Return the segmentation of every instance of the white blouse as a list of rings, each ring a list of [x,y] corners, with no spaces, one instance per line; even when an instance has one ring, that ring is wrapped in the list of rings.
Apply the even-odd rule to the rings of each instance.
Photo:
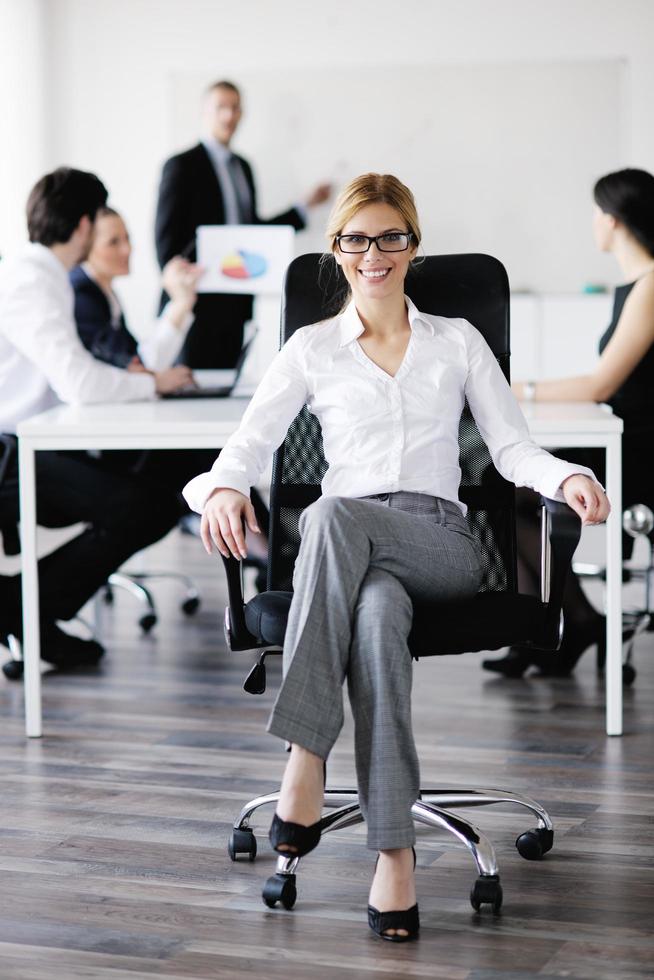
[[[356,497],[403,490],[431,494],[457,503],[465,511],[457,496],[460,479],[458,429],[465,398],[500,475],[517,485],[530,487],[549,498],[564,499],[559,488],[566,478],[578,472],[594,478],[591,470],[559,460],[532,442],[523,414],[495,358],[480,332],[467,321],[424,314],[406,297],[411,335],[402,364],[393,378],[366,356],[358,340],[364,329],[353,301],[339,316],[298,329],[274,358],[251,401],[236,432],[231,436],[211,470],[189,481],[183,493],[191,508],[201,513],[211,492],[220,486],[248,493],[281,443],[292,420],[305,404],[320,422],[328,468],[322,483],[323,494]]]

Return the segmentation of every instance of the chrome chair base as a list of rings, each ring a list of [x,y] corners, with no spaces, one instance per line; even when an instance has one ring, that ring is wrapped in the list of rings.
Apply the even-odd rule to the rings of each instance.
[[[445,830],[467,848],[476,866],[478,877],[471,888],[470,901],[477,912],[486,903],[498,912],[502,903],[502,893],[495,851],[488,837],[471,823],[450,810],[499,804],[512,804],[527,810],[536,818],[536,827],[522,833],[516,840],[516,849],[526,860],[540,859],[553,845],[553,826],[547,811],[537,802],[522,794],[495,789],[477,790],[436,788],[422,790],[420,798],[413,804],[412,814],[415,821],[435,829]],[[325,789],[325,803],[326,811],[321,820],[322,835],[364,822],[356,791],[349,789]],[[250,861],[256,858],[257,844],[250,823],[254,815],[261,807],[278,803],[279,792],[253,799],[243,808],[234,824],[228,847],[229,856],[234,862],[240,854],[247,854]],[[279,902],[287,909],[292,908],[296,900],[296,875],[300,862],[299,856],[282,856],[277,859],[276,873],[266,881],[263,891],[263,900],[270,908]]]
[[[130,594],[145,607],[145,611],[139,619],[139,625],[144,633],[148,633],[156,624],[158,620],[155,602],[152,594],[145,584],[147,580],[164,579],[171,579],[177,581],[183,586],[185,593],[180,608],[185,615],[193,615],[199,607],[201,599],[200,594],[192,579],[188,576],[176,573],[160,572],[147,572],[139,573],[127,571],[120,571],[109,576],[103,594],[104,602],[110,605],[113,601],[113,588],[122,588]]]

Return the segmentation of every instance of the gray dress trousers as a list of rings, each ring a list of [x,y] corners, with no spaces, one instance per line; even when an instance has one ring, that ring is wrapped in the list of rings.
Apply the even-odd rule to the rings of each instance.
[[[405,848],[416,842],[411,807],[419,795],[419,767],[411,723],[412,661],[407,642],[412,620],[412,600],[459,600],[477,594],[482,574],[478,547],[457,504],[429,495],[404,491],[364,498],[322,497],[304,511],[300,522],[301,544],[294,572],[294,591],[284,644],[283,680],[267,730],[326,759],[343,726],[342,686],[346,677],[355,726],[355,756],[359,797],[368,830],[368,846],[373,849]]]

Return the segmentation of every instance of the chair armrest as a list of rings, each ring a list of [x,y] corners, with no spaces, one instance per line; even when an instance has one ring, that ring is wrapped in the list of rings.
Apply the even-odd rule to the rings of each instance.
[[[227,558],[221,555],[226,574],[228,594],[228,605],[225,611],[225,635],[228,646],[232,651],[251,650],[262,645],[248,630],[245,622],[242,574],[242,562],[232,557]]]
[[[542,642],[538,644],[539,648],[554,650],[558,648],[561,640],[561,612],[565,582],[571,568],[571,562],[581,534],[581,522],[578,516],[567,504],[541,496],[541,597],[545,611]]]

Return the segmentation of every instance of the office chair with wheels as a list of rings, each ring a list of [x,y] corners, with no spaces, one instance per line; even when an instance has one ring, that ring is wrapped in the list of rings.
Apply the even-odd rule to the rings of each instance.
[[[623,646],[622,678],[624,686],[631,686],[638,674],[632,662],[635,642],[640,635],[646,632],[654,632],[653,600],[654,572],[654,513],[646,504],[638,503],[630,506],[623,511],[622,520],[624,533],[636,541],[640,538],[644,539],[646,550],[646,563],[642,565],[635,564],[631,559],[632,547],[628,547],[621,572],[623,584],[636,583],[643,583],[642,599],[623,608],[622,620]],[[573,571],[582,578],[606,580],[606,570],[605,566],[584,562],[573,562]],[[597,673],[603,672],[605,665],[605,650],[597,650]]]
[[[485,572],[480,593],[473,599],[450,605],[414,604],[414,620],[409,642],[413,658],[495,649],[517,643],[555,652],[560,642],[561,604],[565,577],[580,534],[580,521],[565,504],[543,499],[543,545],[541,598],[517,593],[514,488],[498,475],[467,407],[460,421],[461,498],[468,506],[468,522],[481,547]],[[319,424],[305,407],[291,425],[284,442],[275,455],[272,478],[268,590],[244,605],[239,561],[225,558],[229,601],[225,616],[226,639],[231,650],[264,649],[244,685],[251,694],[265,690],[265,658],[281,651],[292,594],[291,576],[299,545],[298,523],[302,510],[320,496],[320,483],[326,468]],[[426,257],[419,270],[408,276],[405,289],[422,312],[466,317],[482,332],[508,378],[509,368],[509,292],[505,270],[497,260],[483,254]],[[553,825],[543,806],[522,794],[499,789],[445,787],[423,789],[412,810],[415,821],[449,832],[469,849],[478,871],[469,899],[476,910],[488,903],[497,912],[503,899],[495,853],[489,839],[453,809],[502,803],[518,805],[532,814],[537,824],[520,835],[515,844],[524,859],[540,859],[553,845]],[[319,255],[303,255],[292,262],[286,275],[281,340],[286,341],[297,328],[330,315],[319,281]],[[322,819],[323,833],[363,821],[355,789],[325,789],[326,814]],[[277,803],[277,792],[248,802],[235,821],[227,849],[233,861],[241,854],[255,860],[257,844],[249,822],[260,806]],[[262,896],[269,907],[279,902],[289,909],[295,903],[298,857],[279,856],[276,874],[267,881]]]

